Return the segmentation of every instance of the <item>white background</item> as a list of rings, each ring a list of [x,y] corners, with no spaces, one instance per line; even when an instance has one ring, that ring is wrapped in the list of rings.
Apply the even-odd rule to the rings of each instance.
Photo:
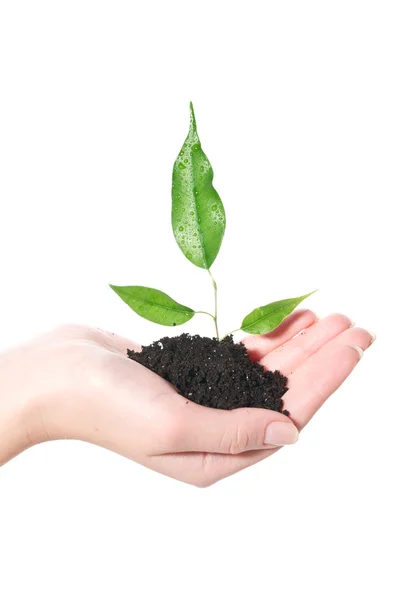
[[[267,461],[207,489],[196,489],[149,471],[103,449],[77,442],[61,441],[35,447],[4,466],[0,473],[0,596],[6,600],[25,598],[200,599],[242,598],[303,599],[397,598],[398,494],[394,491],[398,470],[398,395],[394,379],[397,369],[397,236],[399,107],[397,2],[382,1],[288,2],[78,1],[58,2],[3,0],[0,4],[0,226],[1,348],[17,343],[63,322],[81,322],[115,331],[147,343],[166,332],[164,328],[142,321],[107,288],[107,283],[155,286],[196,309],[211,310],[212,292],[207,274],[188,263],[174,243],[170,225],[170,190],[172,165],[188,130],[188,101],[194,101],[201,141],[215,169],[215,184],[225,204],[228,222],[224,245],[212,271],[219,284],[222,330],[233,329],[254,306],[320,288],[305,304],[321,315],[342,311],[379,336],[351,377],[314,418],[295,447],[285,449]],[[199,316],[185,327],[189,332],[213,333],[207,316]]]

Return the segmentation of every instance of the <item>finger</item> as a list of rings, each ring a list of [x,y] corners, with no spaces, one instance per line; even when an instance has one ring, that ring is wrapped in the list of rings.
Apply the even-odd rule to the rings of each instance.
[[[316,352],[324,345],[337,336],[352,326],[353,324],[349,318],[340,314],[332,314],[318,321],[303,331],[298,335],[286,343],[280,346],[265,356],[260,362],[263,366],[269,370],[279,370],[284,373],[290,373],[306,360],[310,356]]]
[[[264,335],[248,336],[242,340],[245,345],[252,360],[259,360],[268,353],[290,339],[304,329],[308,327],[317,320],[317,316],[312,311],[304,309],[296,311],[289,316],[274,330],[268,334]]]
[[[203,407],[187,401],[182,404],[175,401],[171,415],[170,429],[173,433],[170,440],[170,452],[196,452],[201,451],[225,454],[237,454],[255,449],[264,449],[271,446],[279,446],[295,443],[298,437],[298,431],[290,419],[281,413],[269,410],[256,408],[242,408],[229,411]]]
[[[372,344],[375,339],[375,335],[363,328],[358,327],[354,327],[344,331],[333,339],[328,343],[328,349],[329,353],[332,349],[347,346],[355,346],[359,347],[363,350],[365,350]]]
[[[320,408],[328,397],[336,391],[353,370],[361,358],[361,354],[370,344],[371,336],[367,331],[356,328],[351,331],[351,335],[347,332],[326,345],[310,358],[290,376],[288,384],[289,388],[284,397],[284,407],[289,411],[291,417],[299,429],[303,428]]]

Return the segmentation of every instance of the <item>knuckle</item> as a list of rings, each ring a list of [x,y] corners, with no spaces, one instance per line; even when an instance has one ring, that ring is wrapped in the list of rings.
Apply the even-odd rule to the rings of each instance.
[[[210,472],[205,471],[207,470],[202,470],[201,472],[196,475],[195,479],[194,484],[196,487],[204,489],[210,487],[215,484],[218,480],[218,479],[215,475]]]
[[[201,488],[207,488],[215,484],[220,478],[215,470],[214,458],[212,454],[213,453],[203,452],[201,458],[198,469],[193,472],[192,477],[191,483],[196,487]]]
[[[202,478],[198,480],[196,480],[193,484],[194,486],[198,488],[203,489],[211,487],[215,482],[211,480],[208,478]]]
[[[239,454],[245,451],[249,448],[250,442],[250,436],[247,428],[242,426],[238,426],[229,442],[228,447],[228,452],[231,454]]]

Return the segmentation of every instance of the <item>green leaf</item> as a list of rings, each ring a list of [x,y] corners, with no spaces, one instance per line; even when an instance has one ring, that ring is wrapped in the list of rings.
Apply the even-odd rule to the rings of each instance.
[[[209,161],[202,149],[197,130],[195,117],[192,103],[190,103],[190,127],[188,135],[180,152],[174,164],[172,180],[172,228],[177,243],[184,254],[194,265],[204,269],[209,269],[218,254],[222,241],[225,229],[226,219],[223,204],[217,192],[212,184],[213,178],[213,170]]]
[[[245,317],[240,328],[244,331],[251,334],[264,334],[269,332],[276,328],[300,303],[316,291],[316,290],[303,296],[277,301],[255,309]]]
[[[169,296],[157,289],[139,286],[119,286],[109,285],[120,297],[131,308],[139,315],[152,322],[167,326],[180,325],[188,321],[194,316],[195,312],[191,309],[178,303]]]

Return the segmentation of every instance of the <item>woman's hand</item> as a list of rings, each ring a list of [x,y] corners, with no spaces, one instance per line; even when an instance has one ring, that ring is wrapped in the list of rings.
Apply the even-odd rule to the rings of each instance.
[[[296,442],[298,434],[324,402],[341,384],[355,367],[363,351],[373,342],[373,336],[365,330],[353,327],[349,319],[341,315],[332,315],[318,321],[313,313],[306,310],[295,312],[270,334],[265,336],[252,336],[244,340],[253,359],[288,376],[289,391],[284,395],[284,407],[290,411],[290,418],[274,411],[247,408],[225,411],[200,406],[179,395],[169,383],[126,356],[126,348],[139,349],[138,345],[119,336],[91,328],[73,325],[63,326],[24,345],[0,355],[0,465],[31,445],[48,440],[66,438],[82,440],[105,447],[154,470],[185,482],[204,487],[253,464],[272,454],[282,446]]]

